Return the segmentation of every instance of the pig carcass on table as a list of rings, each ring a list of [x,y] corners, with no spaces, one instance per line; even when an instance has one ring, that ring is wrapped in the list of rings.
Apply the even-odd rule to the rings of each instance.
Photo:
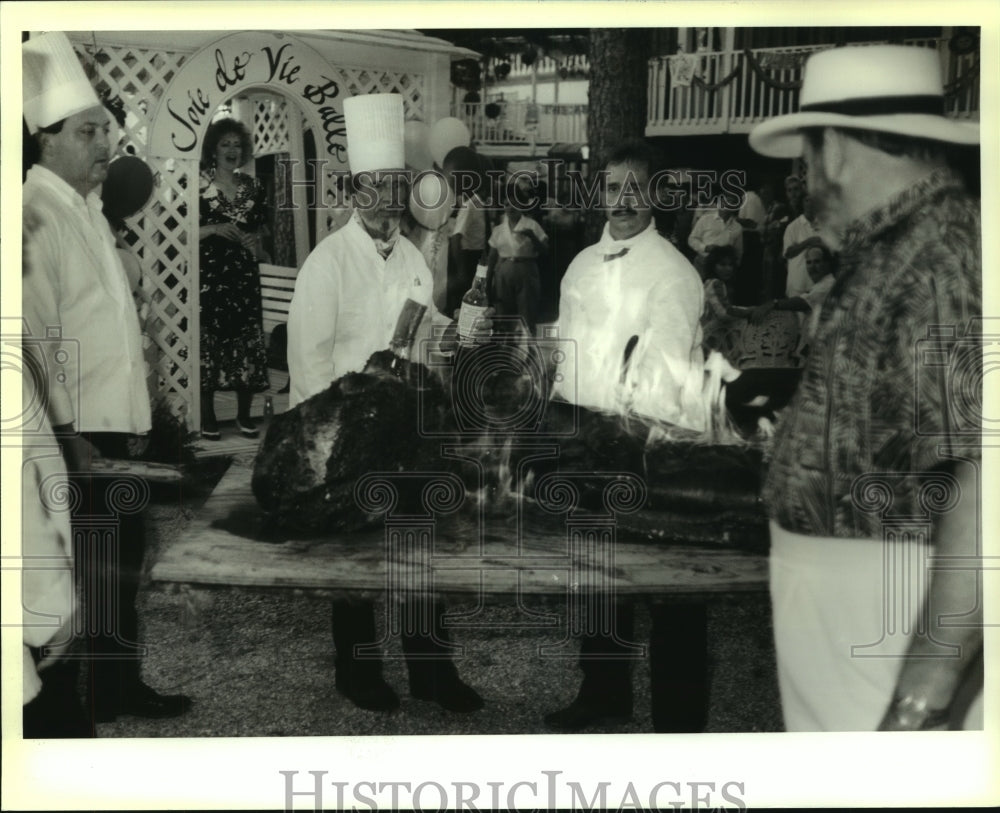
[[[383,351],[372,355],[363,372],[344,375],[327,389],[272,420],[254,464],[252,491],[271,525],[291,534],[346,532],[381,523],[384,518],[361,508],[354,491],[359,479],[376,472],[445,472],[460,477],[470,495],[483,485],[482,466],[501,463],[506,476],[519,471],[523,511],[542,513],[534,499],[534,484],[565,474],[573,480],[579,494],[581,510],[603,510],[602,493],[610,477],[639,478],[646,487],[643,507],[618,517],[619,532],[632,538],[757,549],[766,543],[766,523],[758,501],[762,462],[760,450],[746,443],[707,443],[692,435],[650,443],[649,426],[637,420],[591,411],[558,401],[549,401],[537,430],[513,441],[488,430],[478,434],[459,431],[448,387],[424,368]],[[404,477],[395,511],[420,511],[419,483],[407,491]],[[558,447],[558,455],[539,456],[533,451],[538,446]],[[465,455],[441,455],[444,446],[465,450]]]

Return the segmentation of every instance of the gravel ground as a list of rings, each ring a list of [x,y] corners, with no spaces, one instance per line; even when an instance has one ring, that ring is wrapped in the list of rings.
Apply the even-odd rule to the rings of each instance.
[[[150,583],[140,596],[140,614],[148,650],[144,668],[145,681],[161,692],[187,692],[195,701],[190,713],[173,720],[146,720],[129,717],[99,727],[100,737],[229,737],[440,734],[517,734],[552,733],[542,725],[543,715],[572,701],[581,677],[574,658],[541,657],[539,646],[557,644],[564,636],[564,627],[523,628],[523,617],[510,604],[488,604],[477,617],[478,627],[454,630],[453,639],[466,647],[458,666],[461,676],[484,696],[486,708],[468,715],[446,712],[433,703],[411,699],[406,691],[406,671],[396,637],[387,644],[385,675],[401,696],[401,709],[389,714],[359,710],[334,690],[328,599],[299,592],[229,589],[180,590]],[[713,674],[709,732],[781,731],[769,602],[766,593],[718,598],[710,605],[709,626]],[[149,510],[149,568],[158,550],[185,531],[223,472],[226,458],[199,462],[198,477],[181,488],[156,492]],[[631,723],[588,729],[588,733],[651,733],[648,664],[639,660],[633,670],[635,709]],[[636,641],[648,641],[649,613],[640,609],[636,621]],[[531,609],[548,610],[562,616],[557,602],[540,602]],[[456,612],[475,609],[470,605],[452,604]]]

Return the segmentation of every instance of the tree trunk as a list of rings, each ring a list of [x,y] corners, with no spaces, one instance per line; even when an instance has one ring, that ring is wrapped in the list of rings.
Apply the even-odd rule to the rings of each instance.
[[[589,170],[591,178],[602,169],[607,156],[618,143],[626,139],[643,137],[647,118],[647,91],[650,30],[641,28],[619,29],[602,29],[590,29],[589,46],[590,72],[588,118]],[[586,218],[586,243],[590,244],[598,239],[604,222],[603,212],[591,210]]]

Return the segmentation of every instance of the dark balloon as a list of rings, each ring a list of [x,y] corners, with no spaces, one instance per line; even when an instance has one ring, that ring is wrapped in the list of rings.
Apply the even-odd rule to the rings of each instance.
[[[154,185],[154,178],[150,167],[140,158],[133,156],[122,156],[109,163],[107,176],[103,184],[102,195],[103,210],[106,218],[113,223],[138,213],[149,201]]]

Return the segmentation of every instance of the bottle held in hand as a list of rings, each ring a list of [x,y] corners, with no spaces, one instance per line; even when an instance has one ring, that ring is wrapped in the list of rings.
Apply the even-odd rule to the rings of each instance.
[[[481,320],[489,305],[486,287],[487,265],[483,263],[479,263],[472,285],[463,297],[458,322],[458,333],[460,344],[471,344],[476,342],[475,330],[477,321]]]

